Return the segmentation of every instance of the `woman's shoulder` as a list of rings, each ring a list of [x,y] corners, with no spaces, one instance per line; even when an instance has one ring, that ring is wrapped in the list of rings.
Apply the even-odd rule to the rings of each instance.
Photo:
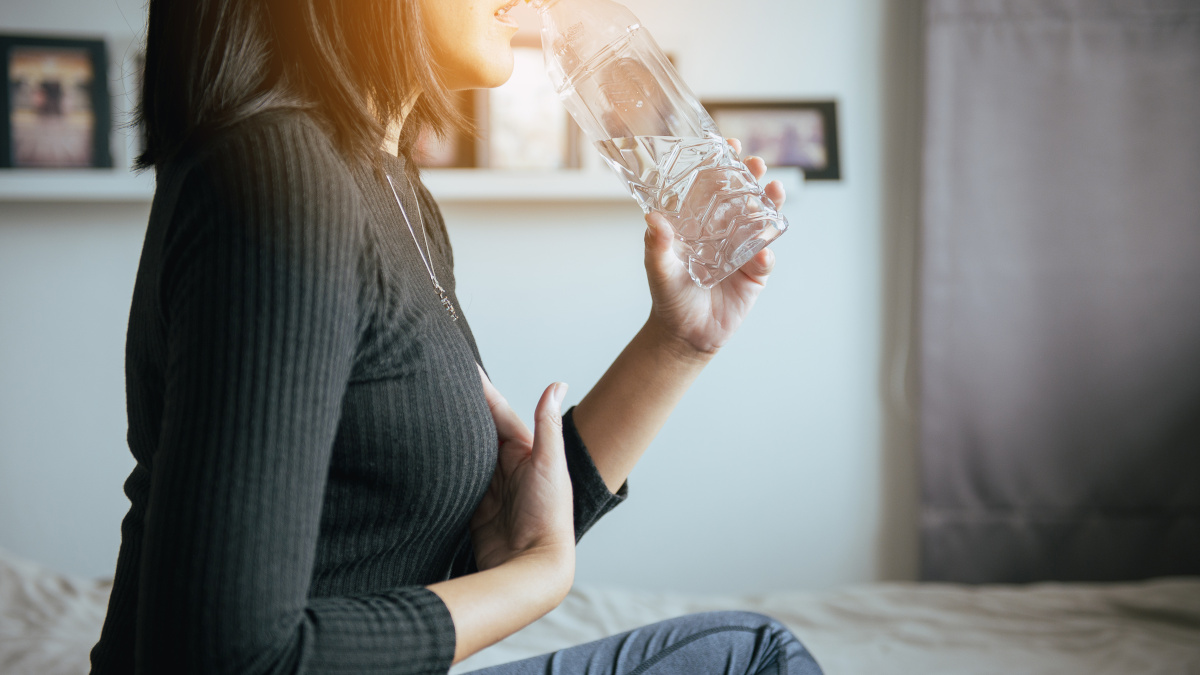
[[[323,130],[305,115],[273,113],[238,124],[209,138],[202,149],[159,167],[142,264],[156,278],[163,297],[168,297],[199,269],[230,276],[250,274],[265,278],[289,279],[288,292],[321,292],[319,286],[330,280],[356,279],[359,286],[370,271],[365,265],[370,248],[365,235],[367,217],[361,193],[348,166]]]
[[[263,112],[224,127],[207,135],[198,141],[202,146],[183,156],[179,164],[191,164],[190,174],[198,171],[211,178],[264,188],[351,189],[355,184],[350,164],[338,150],[331,136],[312,115],[300,109],[280,109]],[[269,178],[277,182],[266,185]]]
[[[300,110],[277,110],[260,113],[208,135],[193,149],[182,154],[158,171],[159,196],[164,198],[171,221],[206,222],[217,227],[230,226],[245,229],[258,227],[273,231],[319,228],[337,230],[349,235],[360,234],[364,217],[362,197],[350,163],[338,150],[329,134],[311,115]]]

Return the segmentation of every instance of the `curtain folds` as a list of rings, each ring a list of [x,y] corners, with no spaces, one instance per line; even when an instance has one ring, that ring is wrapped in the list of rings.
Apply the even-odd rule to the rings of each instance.
[[[924,579],[976,583],[1048,580],[1113,580],[1200,573],[1200,2],[1188,0],[928,0],[921,287],[922,461],[921,574]]]

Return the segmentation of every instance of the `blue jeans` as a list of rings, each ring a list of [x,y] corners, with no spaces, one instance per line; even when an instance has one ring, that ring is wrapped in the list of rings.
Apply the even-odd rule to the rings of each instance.
[[[747,612],[712,612],[690,615],[653,624],[628,632],[556,652],[471,672],[471,675],[821,675],[822,671],[810,653],[787,628],[769,617]]]

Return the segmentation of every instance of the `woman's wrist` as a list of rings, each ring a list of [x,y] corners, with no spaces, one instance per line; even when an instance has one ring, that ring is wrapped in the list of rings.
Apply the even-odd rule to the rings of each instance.
[[[455,663],[519,630],[549,612],[561,603],[569,591],[574,579],[574,549],[568,551],[559,546],[530,549],[491,569],[433,584],[426,587],[440,597],[450,613],[456,632]]]
[[[551,609],[559,604],[565,598],[573,584],[575,571],[575,549],[573,543],[569,546],[549,546],[532,549],[519,554],[503,565],[514,565],[520,574],[526,574],[536,585],[539,595],[544,598],[544,602],[552,603]]]
[[[645,343],[653,350],[683,365],[704,367],[718,353],[719,347],[704,349],[698,347],[673,331],[652,311],[649,317],[639,333],[645,339]]]

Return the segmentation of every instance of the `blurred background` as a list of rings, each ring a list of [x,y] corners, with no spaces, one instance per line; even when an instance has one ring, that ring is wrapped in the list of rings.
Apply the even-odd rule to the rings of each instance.
[[[1014,3],[1004,20],[919,0],[688,0],[627,0],[702,100],[739,103],[833,102],[840,172],[800,187],[796,168],[772,173],[788,186],[791,230],[774,244],[778,268],[744,328],[698,380],[630,480],[630,498],[580,544],[578,584],[715,593],[820,588],[883,580],[1031,580],[1039,578],[1125,578],[1200,572],[1200,208],[1200,57],[1196,15],[1180,3],[1137,3],[1119,55],[1094,17],[1036,16],[1037,2]],[[114,117],[111,169],[2,169],[0,175],[0,547],[64,573],[111,576],[127,501],[120,486],[133,465],[125,444],[123,348],[129,302],[152,191],[152,177],[127,175],[136,137],[120,128],[145,16],[141,0],[17,0],[0,11],[0,32],[104,39]],[[426,170],[426,182],[441,203],[455,250],[458,293],[495,383],[527,419],[543,386],[558,379],[571,384],[568,404],[581,398],[644,321],[649,307],[642,263],[643,216],[589,148],[571,149],[568,125],[527,165],[497,138],[484,148],[430,150],[447,167]],[[467,101],[478,113],[521,98],[497,92]],[[1093,564],[1097,547],[1111,553],[1112,565]]]

